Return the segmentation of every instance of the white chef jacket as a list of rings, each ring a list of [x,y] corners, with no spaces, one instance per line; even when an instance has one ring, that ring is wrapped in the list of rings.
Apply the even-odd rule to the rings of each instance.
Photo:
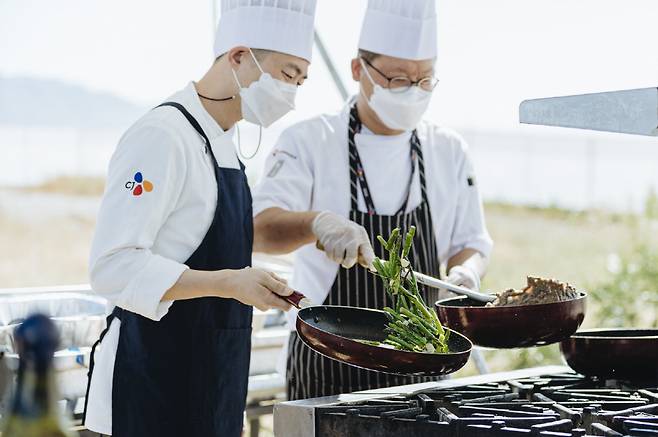
[[[159,320],[169,311],[172,301],[161,302],[162,297],[188,267],[184,263],[201,243],[212,221],[217,203],[217,188],[212,159],[202,138],[176,108],[162,107],[150,111],[140,119],[123,135],[110,161],[105,191],[99,213],[89,264],[91,288],[120,307],[153,320]],[[115,318],[95,355],[95,366],[90,387],[86,425],[91,431],[112,435],[112,381],[115,355],[118,346],[120,321]],[[239,164],[233,141],[233,130],[224,131],[204,109],[196,93],[195,84],[191,84],[167,99],[182,104],[199,123],[211,142],[212,149],[220,167],[239,169]],[[142,175],[142,193],[135,196],[139,177],[135,178],[137,171]],[[145,180],[150,182],[152,190],[147,192]]]
[[[339,114],[319,116],[291,126],[282,133],[266,161],[264,175],[253,191],[254,216],[273,206],[292,211],[331,211],[345,217],[349,217],[350,203],[350,186],[347,130],[349,114],[349,104]],[[451,257],[467,247],[489,256],[493,245],[485,224],[482,203],[466,143],[456,132],[422,121],[417,128],[424,160],[428,198],[440,260],[444,263]],[[397,212],[405,198],[411,172],[410,139],[411,131],[393,136],[375,135],[363,126],[361,133],[354,137],[376,210],[377,214],[392,215]],[[340,264],[332,261],[311,243],[296,250],[291,286],[319,304],[324,301],[335,279]],[[418,171],[416,171],[406,211],[414,210],[422,201]],[[358,208],[367,212],[361,191],[358,189]],[[287,313],[290,328],[294,329],[295,309]]]

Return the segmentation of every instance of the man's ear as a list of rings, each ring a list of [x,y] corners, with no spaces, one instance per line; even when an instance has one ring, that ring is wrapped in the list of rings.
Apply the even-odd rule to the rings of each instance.
[[[352,76],[353,80],[360,83],[362,66],[359,58],[353,58],[351,62],[351,66]]]
[[[244,56],[248,54],[250,48],[243,46],[237,46],[227,51],[227,58],[230,64],[233,69],[237,69],[241,64],[241,62],[245,59]]]

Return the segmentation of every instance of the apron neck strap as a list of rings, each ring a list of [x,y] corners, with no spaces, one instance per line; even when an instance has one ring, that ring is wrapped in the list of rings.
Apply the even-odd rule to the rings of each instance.
[[[360,157],[356,146],[355,135],[361,131],[362,125],[358,113],[356,103],[350,109],[348,128],[348,141],[349,153],[351,210],[358,210],[358,187],[360,187],[366,206],[368,214],[373,215],[377,213],[374,204]],[[405,199],[395,215],[403,214],[407,209],[416,168],[417,161],[423,202],[427,202],[427,197],[425,185],[425,174],[423,158],[420,143],[415,129],[411,133],[410,144],[411,165],[412,169]]]
[[[211,143],[209,139],[199,123],[187,110],[184,106],[176,102],[168,101],[156,106],[156,108],[168,106],[175,108],[181,112],[183,116],[187,119],[190,124],[197,132],[201,136],[204,141],[205,145],[205,151],[207,154],[209,153],[214,164],[216,177],[218,177],[219,166],[211,146]],[[244,169],[244,165],[240,160],[240,166],[243,171]]]
[[[424,162],[420,141],[417,134],[417,132],[414,128],[410,139],[412,150],[414,150],[417,155],[418,169],[419,175],[419,179],[421,190],[421,197],[423,202],[427,204],[428,200],[426,185],[426,180]]]

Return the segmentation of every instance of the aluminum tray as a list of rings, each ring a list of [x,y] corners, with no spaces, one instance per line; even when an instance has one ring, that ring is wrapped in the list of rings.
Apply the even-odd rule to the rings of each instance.
[[[89,349],[98,338],[105,325],[105,320],[108,309],[107,301],[103,298],[74,293],[44,293],[46,294],[13,295],[0,297],[0,348],[3,352],[8,366],[12,369],[16,364],[18,358],[16,352],[14,338],[14,330],[28,315],[39,312],[51,317],[60,333],[60,348],[55,355],[55,369],[60,370],[86,364],[88,360]]]

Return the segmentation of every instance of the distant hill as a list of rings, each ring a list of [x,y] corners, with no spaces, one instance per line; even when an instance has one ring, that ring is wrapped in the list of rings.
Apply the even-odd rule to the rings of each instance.
[[[92,91],[80,86],[55,80],[20,77],[10,78],[0,77],[0,125],[34,127],[104,128],[102,129],[126,128],[148,109],[109,93]]]

